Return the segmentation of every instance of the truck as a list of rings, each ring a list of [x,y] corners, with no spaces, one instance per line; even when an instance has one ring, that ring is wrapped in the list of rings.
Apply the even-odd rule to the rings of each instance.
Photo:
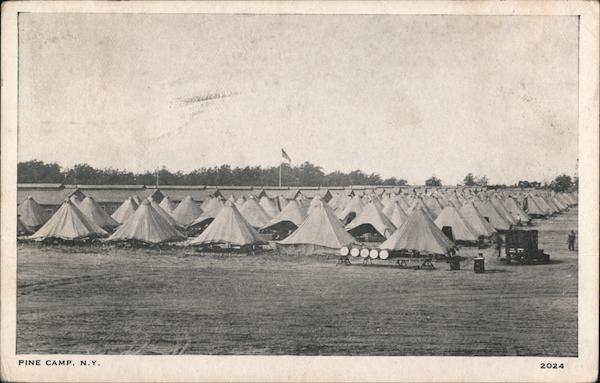
[[[545,253],[543,249],[538,248],[538,230],[510,230],[506,232],[505,249],[505,257],[500,260],[509,264],[513,261],[522,264],[545,264],[550,262],[550,255]]]

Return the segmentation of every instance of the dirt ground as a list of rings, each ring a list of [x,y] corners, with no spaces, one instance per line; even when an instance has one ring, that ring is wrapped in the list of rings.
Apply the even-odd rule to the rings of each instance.
[[[435,270],[406,270],[390,267],[393,261],[376,261],[373,267],[360,266],[361,259],[352,258],[353,266],[337,267],[335,257],[262,255],[248,256],[198,255],[185,248],[167,251],[111,248],[107,250],[71,249],[19,245],[18,256],[17,353],[110,354],[277,354],[302,355],[482,355],[577,356],[577,253],[567,251],[567,232],[577,228],[577,210],[572,210],[548,220],[534,222],[534,228],[539,230],[540,247],[550,254],[552,264],[530,266],[505,265],[497,261],[492,249],[483,250],[486,260],[486,274],[474,274],[472,261],[466,262],[460,271],[450,271],[447,263],[437,262]],[[462,248],[460,255],[474,256],[478,249]]]

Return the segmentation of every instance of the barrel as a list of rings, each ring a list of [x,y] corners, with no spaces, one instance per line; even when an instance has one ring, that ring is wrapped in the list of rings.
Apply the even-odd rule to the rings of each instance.
[[[360,250],[360,256],[364,258],[370,257],[369,256],[369,250],[368,248],[364,248]]]
[[[372,249],[371,251],[370,249],[369,256],[370,258],[374,259],[378,258],[379,254],[378,250],[376,249]]]
[[[349,248],[347,247],[342,247],[340,250],[340,255],[343,256],[348,256],[348,255],[350,252]]]
[[[360,254],[360,249],[356,248],[352,248],[350,251],[351,256],[356,257],[358,257]]]
[[[452,257],[449,259],[450,269],[451,270],[460,270],[460,258],[456,257]]]
[[[379,253],[379,257],[384,260],[388,258],[389,256],[389,252],[386,250],[381,250]]]
[[[483,273],[485,272],[485,268],[484,263],[485,265],[485,259],[482,257],[476,257],[478,258],[474,258],[474,272],[477,273]]]

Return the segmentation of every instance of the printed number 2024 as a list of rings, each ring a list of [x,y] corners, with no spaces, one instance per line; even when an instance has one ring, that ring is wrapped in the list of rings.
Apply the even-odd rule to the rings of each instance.
[[[540,366],[541,369],[564,369],[564,364],[562,363],[541,363]]]

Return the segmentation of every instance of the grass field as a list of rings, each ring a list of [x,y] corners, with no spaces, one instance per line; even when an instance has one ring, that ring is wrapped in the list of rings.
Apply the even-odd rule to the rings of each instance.
[[[379,267],[336,267],[334,257],[261,255],[245,256],[189,255],[183,248],[171,251],[114,249],[100,250],[43,248],[20,244],[18,255],[17,353],[114,354],[259,354],[326,355],[515,355],[577,356],[577,255],[567,251],[566,239],[568,230],[577,228],[577,211],[573,210],[549,220],[535,222],[541,248],[551,255],[552,264],[532,266],[515,266],[500,264],[491,250],[484,250],[487,273],[475,275],[472,263],[465,264],[461,271],[449,271],[449,264],[438,262],[434,271],[387,268],[384,261],[378,261]],[[461,255],[474,255],[478,250],[462,248]]]

